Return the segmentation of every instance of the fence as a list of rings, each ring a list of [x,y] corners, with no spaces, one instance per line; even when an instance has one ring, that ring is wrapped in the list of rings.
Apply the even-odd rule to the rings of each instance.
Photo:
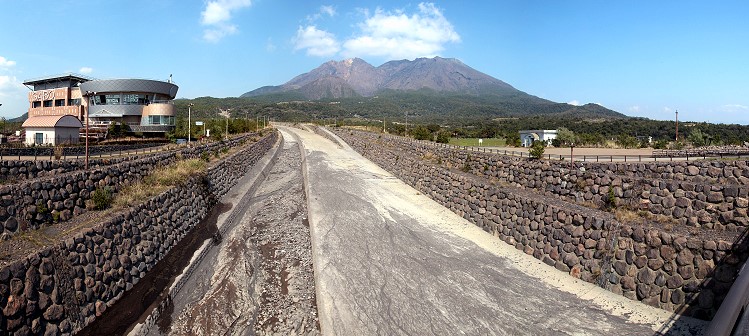
[[[61,160],[85,158],[85,147],[79,146],[72,147],[27,147],[23,148],[5,147],[0,147],[0,161],[5,160],[11,160],[16,159],[20,161],[23,157],[29,160],[33,157],[33,161],[44,160],[63,159]],[[160,144],[147,143],[149,144],[127,145],[105,145],[89,146],[89,158],[99,158],[127,154],[134,155],[159,151],[164,144]]]

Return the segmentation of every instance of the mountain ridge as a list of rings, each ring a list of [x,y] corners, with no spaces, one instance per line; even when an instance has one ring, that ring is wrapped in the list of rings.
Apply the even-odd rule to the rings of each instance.
[[[284,84],[276,86],[265,86],[242,94],[239,98],[260,98],[264,97],[279,100],[285,97],[297,97],[316,101],[355,98],[369,98],[384,94],[389,96],[408,95],[417,95],[424,99],[441,95],[459,98],[465,105],[484,110],[487,114],[506,115],[559,114],[581,112],[587,115],[615,118],[621,118],[627,116],[596,104],[589,104],[578,106],[550,101],[524,92],[501,80],[474,69],[455,58],[443,58],[438,56],[431,58],[419,58],[412,60],[393,60],[376,67],[359,58],[352,58],[339,61],[331,60],[306,73],[296,76]],[[430,104],[426,100],[422,104]]]

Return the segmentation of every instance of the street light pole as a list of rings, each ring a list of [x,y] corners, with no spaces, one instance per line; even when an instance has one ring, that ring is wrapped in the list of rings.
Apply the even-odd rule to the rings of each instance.
[[[191,140],[191,107],[195,105],[193,103],[189,103],[188,106],[188,144],[190,144]]]
[[[83,95],[88,98],[88,105],[85,109],[85,123],[86,121],[85,128],[85,169],[88,170],[89,166],[89,121],[90,109],[93,104],[93,100],[92,97],[96,96],[96,92],[86,91],[87,92]]]

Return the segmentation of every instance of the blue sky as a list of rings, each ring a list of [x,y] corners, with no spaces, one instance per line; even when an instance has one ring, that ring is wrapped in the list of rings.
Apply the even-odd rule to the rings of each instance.
[[[749,124],[749,2],[745,1],[451,1],[419,2],[389,1],[319,1],[227,0],[205,1],[165,0],[126,1],[84,0],[30,1],[0,0],[0,105],[0,115],[10,119],[24,113],[27,107],[26,88],[19,83],[31,78],[70,72],[101,78],[133,77],[166,80],[171,73],[180,88],[179,97],[191,98],[203,96],[232,97],[264,85],[278,85],[329,60],[359,57],[376,66],[389,60],[439,56],[457,58],[472,67],[504,81],[528,93],[559,102],[598,103],[628,115],[670,120],[678,108],[680,120]]]

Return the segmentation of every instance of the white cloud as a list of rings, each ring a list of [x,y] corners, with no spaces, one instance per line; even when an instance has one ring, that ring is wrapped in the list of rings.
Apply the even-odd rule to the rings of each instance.
[[[336,11],[334,7],[332,6],[327,5],[323,5],[322,7],[321,5],[320,11],[322,14],[326,14],[331,17],[335,16],[336,15]]]
[[[317,29],[314,25],[303,27],[300,26],[297,31],[297,35],[293,40],[294,46],[294,50],[306,50],[307,55],[324,57],[334,55],[340,51],[340,45],[333,34],[326,31]]]
[[[568,104],[576,106],[580,106],[580,104],[578,100],[573,100],[569,102],[568,103]]]
[[[28,108],[27,92],[29,91],[15,76],[5,75],[0,75],[0,102],[2,105],[0,108],[0,114],[7,118],[14,118],[26,112]]]
[[[14,66],[17,63],[14,61],[9,60],[4,57],[0,56],[0,67],[5,67],[5,68]]]
[[[345,57],[364,56],[377,56],[391,59],[425,57],[435,56],[444,49],[444,45],[448,43],[456,43],[462,40],[452,25],[444,16],[441,10],[432,3],[419,3],[418,12],[409,15],[402,10],[390,12],[377,8],[372,16],[365,10],[366,20],[358,25],[361,33],[343,43],[343,53]]]
[[[745,112],[749,111],[749,106],[742,105],[738,104],[726,104],[721,107],[722,110],[726,112],[732,113]]]
[[[308,55],[319,56],[331,56],[340,53],[345,57],[358,57],[373,56],[391,59],[411,59],[419,57],[432,57],[438,55],[448,43],[457,43],[462,40],[451,24],[444,16],[441,10],[432,3],[419,3],[417,12],[409,14],[400,9],[392,11],[386,11],[380,8],[376,9],[373,15],[366,9],[358,10],[364,15],[365,20],[357,24],[359,31],[343,42],[339,42],[333,34],[312,24],[298,29],[297,34],[293,41],[295,45],[295,50],[306,49]],[[325,15],[332,17],[338,14],[332,6],[321,6],[319,12],[306,18],[312,23]]]
[[[316,21],[320,19],[324,16],[334,17],[337,13],[334,7],[329,5],[325,5],[321,6],[318,12],[314,14],[307,16],[306,20],[311,23]]]
[[[93,72],[93,68],[89,67],[81,67],[79,70],[80,73],[83,74],[89,74]]]
[[[238,32],[237,26],[230,22],[233,12],[251,6],[251,0],[215,0],[207,2],[205,9],[201,13],[201,24],[208,27],[204,31],[203,38],[207,41],[216,43],[224,37]]]
[[[640,106],[636,105],[628,108],[628,111],[634,113],[639,113],[641,109]]]

